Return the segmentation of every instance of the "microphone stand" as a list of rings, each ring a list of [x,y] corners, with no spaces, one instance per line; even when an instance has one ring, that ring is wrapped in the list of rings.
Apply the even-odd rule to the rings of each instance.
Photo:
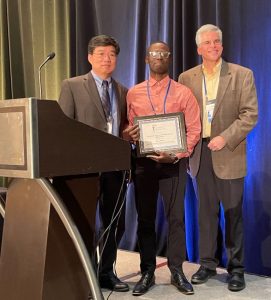
[[[42,68],[47,62],[55,57],[55,53],[53,52],[51,53],[50,53],[44,61],[39,67],[38,73],[39,87],[39,99],[42,99],[42,90],[41,75],[41,70]]]

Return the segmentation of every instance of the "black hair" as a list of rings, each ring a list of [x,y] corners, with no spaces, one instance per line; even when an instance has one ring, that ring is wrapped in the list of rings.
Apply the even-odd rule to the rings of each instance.
[[[88,54],[93,54],[94,51],[96,47],[103,46],[112,46],[114,47],[116,51],[116,55],[118,55],[120,51],[120,49],[119,44],[116,39],[110,36],[106,35],[97,35],[90,39],[90,40],[88,44]]]

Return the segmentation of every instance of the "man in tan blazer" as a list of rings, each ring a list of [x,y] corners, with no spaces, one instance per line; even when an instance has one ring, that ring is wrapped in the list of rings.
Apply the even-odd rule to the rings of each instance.
[[[225,219],[225,242],[227,250],[228,260],[227,268],[229,275],[228,288],[232,291],[239,291],[245,288],[244,269],[242,203],[244,177],[246,173],[246,137],[255,125],[257,120],[257,101],[256,90],[252,71],[239,65],[228,63],[221,58],[223,49],[222,42],[222,33],[219,28],[210,24],[201,27],[196,34],[197,51],[202,58],[202,64],[195,67],[179,75],[179,82],[189,87],[198,100],[201,111],[202,129],[202,137],[189,160],[191,176],[196,178],[199,201],[199,231],[200,268],[192,277],[192,283],[199,284],[206,282],[210,277],[215,275],[218,262],[215,256],[217,242],[218,220],[220,202],[223,206]]]
[[[84,75],[64,80],[63,82],[59,99],[59,104],[66,115],[71,118],[100,130],[107,132],[116,136],[120,137],[125,125],[127,121],[126,106],[126,99],[127,89],[113,79],[112,74],[116,67],[117,59],[120,50],[119,45],[115,39],[109,36],[103,35],[94,36],[89,42],[88,47],[88,60],[92,67],[91,71]],[[118,212],[123,204],[123,209],[119,219],[116,218],[110,228],[109,235],[104,237],[106,241],[101,257],[99,269],[99,280],[101,288],[106,288],[120,292],[124,292],[129,290],[128,285],[117,278],[113,268],[117,253],[117,245],[123,235],[125,226],[125,205],[122,191],[122,198],[119,194],[123,183],[123,175],[121,171],[116,171],[112,172],[105,172],[100,175],[100,188],[99,205],[102,224],[104,229],[108,228],[112,221],[112,216],[113,212]],[[108,149],[108,155],[110,155],[110,149]]]

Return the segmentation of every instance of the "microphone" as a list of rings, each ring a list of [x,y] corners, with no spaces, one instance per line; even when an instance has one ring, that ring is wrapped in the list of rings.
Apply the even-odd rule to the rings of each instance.
[[[51,52],[39,67],[38,73],[39,83],[39,97],[40,95],[39,99],[42,99],[42,90],[41,75],[41,70],[42,68],[47,62],[55,57],[55,52]]]

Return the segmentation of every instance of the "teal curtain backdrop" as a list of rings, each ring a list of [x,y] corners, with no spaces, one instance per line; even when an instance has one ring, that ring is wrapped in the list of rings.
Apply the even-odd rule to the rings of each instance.
[[[90,67],[87,61],[87,43],[92,36],[100,33],[112,35],[120,42],[121,50],[118,61],[118,66],[114,77],[129,88],[149,76],[144,60],[146,47],[153,41],[162,40],[168,43],[172,49],[173,61],[170,72],[175,81],[181,72],[200,63],[194,39],[197,28],[206,23],[217,24],[223,30],[224,58],[228,61],[244,65],[254,71],[259,101],[259,122],[249,136],[247,148],[248,156],[248,174],[245,181],[244,206],[246,271],[271,276],[271,140],[270,136],[271,126],[271,104],[270,100],[271,62],[269,51],[271,43],[271,0],[132,0],[68,0],[64,1],[38,0],[0,0],[0,57],[0,94],[2,99],[37,96],[37,80],[36,71],[39,64],[51,51],[56,51],[56,57],[46,67],[43,83],[46,98],[57,99],[62,79],[88,72]],[[190,261],[197,261],[198,255],[197,201],[192,180],[188,178],[186,197],[186,212],[187,256]],[[129,190],[127,205],[128,220],[126,233],[121,243],[122,248],[136,250],[136,217],[132,185]],[[157,230],[158,254],[164,254],[166,246],[166,225],[161,200],[158,207]],[[225,265],[225,252],[223,246],[223,217],[221,217],[219,239],[218,255],[221,265]]]

